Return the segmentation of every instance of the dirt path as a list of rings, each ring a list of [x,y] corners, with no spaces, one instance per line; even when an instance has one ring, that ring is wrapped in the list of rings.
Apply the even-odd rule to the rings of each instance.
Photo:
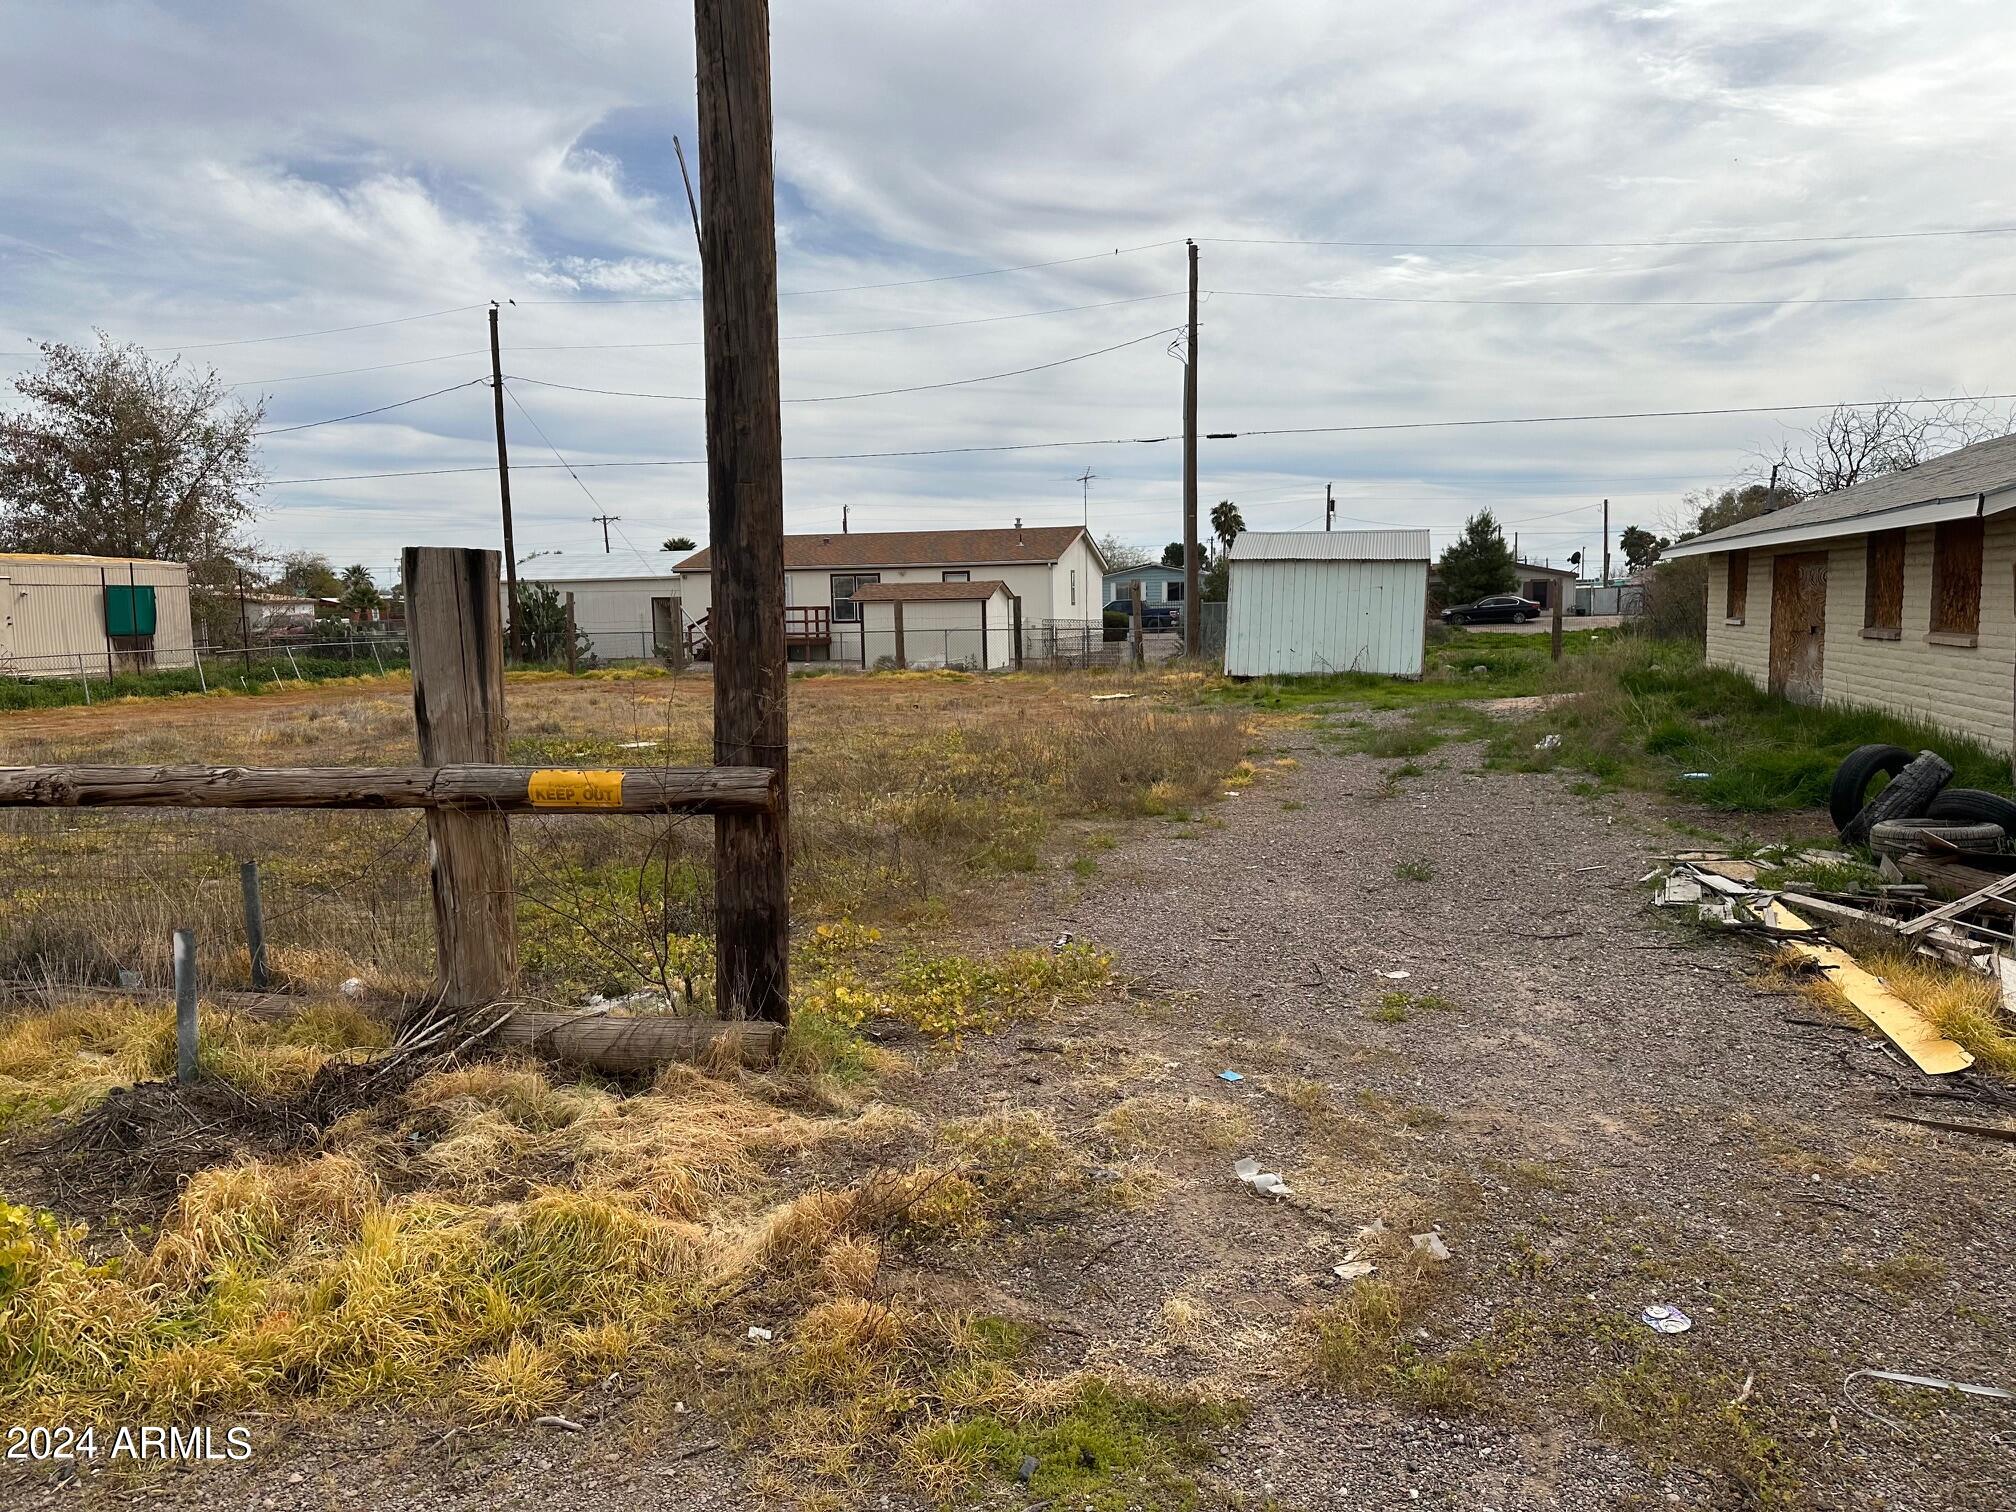
[[[1136,995],[947,1052],[916,1051],[929,1074],[890,1092],[942,1116],[1015,1109],[1043,1113],[1146,1201],[1027,1231],[937,1276],[973,1305],[1033,1321],[1057,1369],[1086,1364],[1220,1386],[1252,1404],[1214,1473],[1216,1490],[1287,1508],[1946,1507],[2010,1507],[2016,1419],[1995,1403],[1860,1390],[1899,1424],[1888,1428],[1842,1401],[1843,1378],[1866,1365],[2008,1385],[2016,1352],[2010,1226],[2016,1159],[2007,1148],[1871,1121],[1884,1108],[1951,1110],[1901,1095],[1924,1084],[1871,1041],[1801,998],[1754,988],[1755,949],[1681,934],[1646,907],[1636,880],[1678,837],[1638,800],[1579,798],[1560,777],[1482,773],[1475,749],[1453,745],[1411,764],[1325,754],[1300,733],[1283,742],[1294,758],[1196,822],[1146,825],[1021,926],[1031,943],[1068,929],[1109,948]],[[262,1508],[729,1507],[744,1505],[727,1454],[684,1455],[712,1433],[697,1417],[643,1428],[617,1415],[581,1435],[486,1430],[450,1444],[377,1413],[264,1447],[253,1468],[178,1474],[151,1494],[155,1505]],[[1351,1302],[1332,1272],[1361,1226],[1383,1219],[1398,1238],[1379,1251],[1383,1275],[1407,1275],[1406,1236],[1438,1226],[1454,1258],[1421,1267],[1421,1303],[1361,1378],[1333,1391],[1312,1380],[1316,1318]],[[1231,1176],[1241,1154],[1285,1175],[1295,1199],[1256,1198]],[[1671,1339],[1637,1321],[1646,1303],[1677,1303],[1695,1322]],[[869,1505],[916,1506],[893,1492]]]

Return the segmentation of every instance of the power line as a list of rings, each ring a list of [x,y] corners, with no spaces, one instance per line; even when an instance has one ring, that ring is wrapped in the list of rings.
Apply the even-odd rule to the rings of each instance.
[[[1537,299],[1484,296],[1419,296],[1240,290],[1210,290],[1214,296],[1388,304],[1567,307],[1716,307],[1836,305],[1985,300],[2016,298],[2016,291],[1964,293],[1716,299],[1655,299],[1645,298]]]
[[[396,402],[357,412],[293,425],[257,430],[253,434],[260,437],[273,436],[354,420],[402,408],[487,381],[479,377]]]
[[[2016,400],[2016,392],[1924,397],[1900,400],[1840,401],[1657,411],[1591,413],[1568,415],[1376,423],[1359,425],[1282,428],[1205,433],[1204,440],[1230,440],[1285,435],[1357,433],[1494,426],[1722,416],[1868,407],[1884,402],[1907,405]],[[1081,448],[1164,444],[1181,438],[1175,434],[1149,436],[990,444],[955,447],[917,448],[866,452],[786,455],[785,462],[808,462],[875,460]],[[306,478],[269,480],[272,486],[489,472],[487,465],[374,472]],[[705,458],[606,461],[576,464],[581,469],[704,466]]]
[[[782,403],[820,403],[900,395],[988,382],[1049,370],[1104,355],[1159,338],[1180,327],[1165,328],[1093,351],[1013,370],[960,379],[844,394],[786,397]],[[573,392],[615,397],[704,403],[704,394],[676,394],[611,390],[513,375],[513,381]]]
[[[1949,238],[2016,234],[2016,225],[1908,231],[1768,236],[1587,241],[1458,241],[1220,237],[1197,237],[1202,243],[1240,245],[1323,246],[1355,248],[1490,249],[1614,249],[1738,245],[1777,245]]]
[[[600,502],[546,434],[542,428],[507,384],[503,390],[554,456],[560,467],[566,470],[572,479],[598,510],[602,508]]]

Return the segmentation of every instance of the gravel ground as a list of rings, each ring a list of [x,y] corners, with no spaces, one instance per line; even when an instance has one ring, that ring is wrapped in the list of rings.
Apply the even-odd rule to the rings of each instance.
[[[1953,1110],[1906,1096],[1925,1080],[1806,1000],[1753,987],[1757,950],[1683,934],[1649,909],[1636,879],[1680,838],[1638,799],[1576,797],[1560,777],[1482,773],[1475,748],[1448,746],[1413,765],[1325,754],[1299,732],[1281,740],[1296,757],[1196,822],[1145,826],[1100,858],[1097,878],[1033,905],[1020,932],[1035,941],[1067,928],[1112,950],[1133,996],[937,1056],[913,1095],[943,1116],[1004,1107],[1045,1111],[1101,1162],[1150,1164],[1164,1183],[1153,1204],[1024,1234],[948,1281],[979,1305],[1048,1321],[1052,1364],[1115,1366],[1237,1391],[1253,1411],[1226,1444],[1214,1489],[1290,1507],[1594,1508],[1747,1505],[1722,1453],[1730,1423],[1763,1424],[1783,1447],[1790,1504],[1850,1508],[2016,1507],[2016,1416],[1999,1404],[1915,1394],[1878,1399],[1902,1426],[1885,1427],[1841,1401],[1842,1378],[1864,1365],[2009,1384],[2016,1348],[2008,1216],[2016,1166],[2009,1148],[1871,1121],[1883,1108]],[[127,1490],[0,1481],[0,1503],[230,1508],[723,1508],[744,1505],[731,1460],[696,1415],[646,1434],[615,1408],[581,1434],[489,1431],[450,1439],[381,1417],[265,1434],[252,1465],[179,1473]],[[1438,1224],[1451,1249],[1420,1347],[1433,1354],[1494,1337],[1515,1317],[1551,1325],[1542,1348],[1500,1358],[1489,1411],[1450,1417],[1313,1389],[1306,1366],[1309,1310],[1337,1299],[1336,1264],[1359,1226],[1379,1218],[1407,1232]],[[1721,1395],[1668,1399],[1636,1450],[1600,1429],[1591,1392],[1649,1347],[1661,1380],[1753,1382],[1742,1410]],[[1298,1195],[1278,1204],[1248,1194],[1229,1168],[1244,1153],[1283,1173]],[[1680,1303],[1697,1321],[1691,1334],[1661,1340],[1633,1320],[1649,1302]],[[1126,1102],[1159,1111],[1142,1145],[1117,1145],[1106,1117]],[[1381,1000],[1399,991],[1446,1000],[1391,1013]],[[1192,1305],[1181,1327],[1163,1310],[1172,1297]]]

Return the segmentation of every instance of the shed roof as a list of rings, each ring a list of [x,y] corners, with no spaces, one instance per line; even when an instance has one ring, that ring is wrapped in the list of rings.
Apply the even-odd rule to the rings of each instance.
[[[1082,526],[999,528],[786,535],[783,540],[786,570],[927,566],[943,564],[1046,564],[1058,561],[1080,536],[1090,539]],[[710,572],[710,548],[704,548],[676,564],[681,572]]]
[[[163,559],[75,554],[22,552],[0,552],[0,563],[29,563],[83,566],[141,566],[183,567],[184,563]]]
[[[1427,561],[1430,556],[1430,532],[1425,529],[1393,529],[1389,530],[1337,531],[1242,532],[1233,540],[1229,555],[1231,561]]]
[[[858,587],[851,597],[856,602],[939,601],[979,601],[1009,591],[1006,584],[998,580],[871,584]]]
[[[1520,561],[1515,564],[1516,572],[1523,574],[1546,576],[1574,580],[1579,579],[1580,573],[1579,569],[1574,567],[1561,567]]]
[[[1969,445],[1917,466],[1811,498],[1676,544],[1661,555],[1668,559],[1783,541],[1858,534],[1902,524],[1930,523],[1943,504],[1951,517],[1972,513],[1981,495],[2016,486],[2016,434]],[[1928,507],[1934,512],[1921,519],[1893,519],[1897,511]]]
[[[643,551],[627,549],[608,553],[580,552],[545,552],[518,564],[517,575],[522,580],[534,582],[575,582],[671,578],[677,575],[681,553]]]

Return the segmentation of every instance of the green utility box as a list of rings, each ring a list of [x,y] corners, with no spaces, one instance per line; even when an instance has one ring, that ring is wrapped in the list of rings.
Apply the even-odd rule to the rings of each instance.
[[[155,588],[151,585],[109,585],[104,589],[106,630],[110,637],[149,636],[155,635],[157,617]]]

